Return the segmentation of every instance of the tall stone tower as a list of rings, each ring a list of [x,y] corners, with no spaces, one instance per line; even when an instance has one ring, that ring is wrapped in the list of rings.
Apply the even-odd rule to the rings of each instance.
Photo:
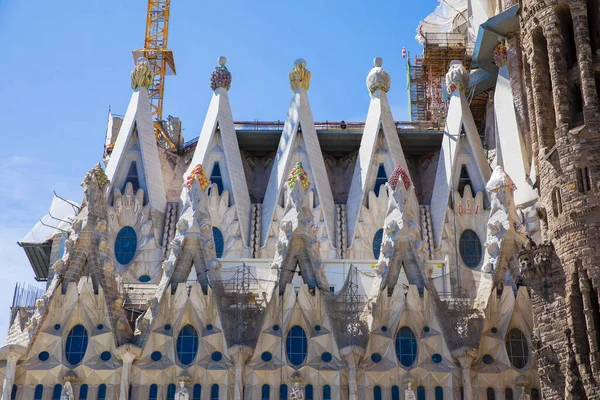
[[[598,291],[600,287],[600,173],[600,140],[598,102],[600,71],[596,72],[600,54],[600,2],[596,0],[553,1],[526,0],[521,3],[521,58],[511,62],[522,65],[521,95],[526,99],[526,110],[523,114],[523,123],[528,130],[542,206],[540,213],[544,222],[542,227],[544,242],[537,245],[532,243],[519,254],[522,270],[531,290],[535,325],[533,345],[537,360],[544,399],[600,399],[599,369],[600,313],[598,303]]]

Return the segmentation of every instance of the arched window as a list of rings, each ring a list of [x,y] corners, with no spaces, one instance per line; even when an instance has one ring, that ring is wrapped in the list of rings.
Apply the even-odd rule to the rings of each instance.
[[[133,396],[132,397],[133,391],[133,386],[134,385],[130,384],[128,390],[128,400],[132,400]]]
[[[136,193],[140,186],[139,182],[139,178],[136,161],[133,161],[130,165],[127,176],[122,188],[121,192],[124,194],[127,183],[131,183],[132,184],[133,192]]]
[[[305,386],[305,400],[313,400],[313,386],[309,384]]]
[[[505,388],[505,400],[514,400],[513,392],[512,388]]]
[[[375,234],[373,240],[373,254],[375,259],[379,259],[380,252],[383,236],[383,229],[379,229]]]
[[[405,326],[400,329],[396,335],[395,345],[396,353],[398,359],[403,366],[407,367],[411,366],[415,362],[417,355],[417,342],[415,336],[410,328]]]
[[[201,400],[201,385],[199,384],[195,384],[193,388],[193,400]]]
[[[15,384],[13,384],[11,392],[11,400],[16,400],[17,393],[18,389],[18,386]]]
[[[34,400],[42,400],[44,386],[42,384],[38,384],[35,389],[34,398]]]
[[[388,180],[384,165],[384,164],[380,163],[378,169],[374,188],[374,192],[376,196],[379,196],[381,186],[386,184]]]
[[[191,325],[185,325],[181,330],[177,339],[177,354],[179,359],[182,364],[187,365],[191,364],[195,358],[197,354],[198,348],[198,335],[196,329]]]
[[[280,400],[287,400],[288,398],[288,389],[287,385],[284,384],[280,386]]]
[[[399,387],[395,385],[391,387],[391,390],[392,400],[400,400],[400,394]]]
[[[419,386],[418,388],[417,386],[417,400],[425,400],[426,398],[425,392],[425,388],[423,386]]]
[[[329,385],[325,385],[324,387],[323,385],[323,400],[331,400],[331,388]]]
[[[444,398],[444,391],[442,387],[441,386],[437,386],[436,388],[435,386],[435,400],[443,400]]]
[[[382,400],[382,390],[380,386],[374,386],[373,391],[373,396],[374,400]]]
[[[149,400],[158,400],[158,388],[157,384],[153,384],[150,386],[149,395]]]
[[[488,387],[486,391],[486,394],[487,400],[495,400],[495,392],[493,388],[489,387]]]
[[[531,389],[531,400],[540,400],[540,397],[538,389],[534,388],[535,389]]]
[[[525,367],[528,361],[529,350],[527,340],[520,330],[515,328],[510,330],[507,336],[505,343],[509,359],[514,368],[521,369]]]
[[[261,400],[270,400],[270,387],[268,384],[264,384],[262,387],[261,394]]]
[[[118,262],[122,265],[127,265],[132,262],[135,257],[137,246],[137,236],[135,230],[130,226],[124,226],[118,233],[115,241],[114,248],[115,256]]]
[[[176,386],[175,384],[169,384],[167,390],[167,400],[175,400]]]
[[[101,384],[98,389],[97,400],[105,400],[106,396],[106,389],[107,389],[105,384]]]
[[[286,350],[288,359],[290,363],[296,366],[301,365],[304,361],[306,357],[307,353],[307,339],[306,335],[304,331],[300,326],[296,325],[297,326],[292,327],[288,333],[286,340]]]
[[[60,400],[61,395],[62,391],[62,385],[60,384],[56,384],[54,387],[53,391],[52,400]]]
[[[459,243],[459,248],[461,257],[465,265],[470,268],[476,268],[479,264],[482,258],[482,249],[481,242],[477,234],[473,230],[467,229],[462,232]]]
[[[75,365],[80,363],[84,356],[87,348],[88,342],[88,335],[86,329],[81,325],[76,325],[71,331],[68,336],[66,341],[65,354],[67,359],[71,364]]]
[[[88,394],[88,385],[86,384],[82,384],[80,387],[79,396],[79,400],[87,400]]]
[[[552,197],[553,213],[554,217],[558,217],[562,212],[562,203],[560,191],[560,188],[556,187],[555,187],[552,192]]]
[[[214,238],[216,258],[221,258],[223,254],[224,248],[224,239],[221,231],[217,228],[212,226],[213,240]]]
[[[585,193],[591,190],[591,181],[590,177],[589,170],[587,167],[577,168],[577,185],[579,192],[584,193]]]
[[[219,400],[219,385],[217,384],[213,384],[211,388],[211,395],[210,400]]]
[[[218,188],[218,192],[220,196],[221,195],[223,191],[223,181],[220,167],[219,162],[215,162],[210,176],[210,180],[211,182],[216,184]]]
[[[471,188],[472,191],[472,185],[469,173],[465,164],[462,164],[461,167],[460,176],[459,174],[458,190],[457,190],[461,196],[464,196],[464,189],[468,184]]]
[[[541,148],[551,149],[555,144],[555,138],[554,133],[556,126],[556,119],[555,108],[553,102],[553,83],[551,78],[548,54],[548,44],[541,27],[536,27],[533,32],[533,50],[534,63],[537,67],[536,84],[541,87],[541,95],[550,100],[545,102],[535,104],[535,112],[542,117],[543,123],[537,126],[540,145]]]

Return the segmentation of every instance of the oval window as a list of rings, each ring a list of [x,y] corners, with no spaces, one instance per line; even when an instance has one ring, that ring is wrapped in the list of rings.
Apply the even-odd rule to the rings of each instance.
[[[135,230],[130,226],[126,226],[121,229],[117,235],[115,242],[114,248],[115,256],[118,262],[122,265],[126,265],[132,262],[135,256],[136,251],[137,247],[137,236]]]
[[[373,254],[375,259],[379,259],[380,252],[383,236],[383,229],[379,229],[375,234],[373,240]]]
[[[482,258],[482,248],[480,240],[477,234],[472,230],[466,228],[461,235],[459,243],[459,248],[461,257],[465,265],[470,268],[476,268],[479,264]]]
[[[185,325],[181,330],[177,339],[177,354],[179,359],[182,364],[187,365],[191,364],[195,358],[198,350],[198,337],[196,329],[190,325]]]
[[[65,354],[67,359],[71,364],[75,365],[80,363],[84,356],[87,348],[88,342],[88,335],[86,329],[81,325],[76,325],[70,332],[68,336],[66,341]]]
[[[410,328],[405,326],[401,328],[398,332],[396,336],[395,344],[396,354],[398,359],[403,366],[408,367],[412,365],[415,361],[417,356],[417,343],[416,338]]]
[[[304,331],[300,326],[296,325],[297,326],[292,327],[288,333],[286,340],[286,351],[288,359],[292,364],[296,366],[301,365],[304,361],[306,357],[307,353],[307,339],[306,335]]]
[[[216,257],[221,258],[223,254],[224,248],[224,239],[222,233],[218,228],[214,227],[212,227],[213,238],[214,240]]]
[[[525,367],[528,361],[529,349],[527,340],[523,334],[519,329],[514,328],[510,330],[507,336],[505,345],[506,345],[507,352],[509,359],[511,363],[514,368],[521,369]]]

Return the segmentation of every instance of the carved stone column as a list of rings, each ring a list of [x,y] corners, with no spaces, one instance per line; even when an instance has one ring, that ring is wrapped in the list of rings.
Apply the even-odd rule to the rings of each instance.
[[[14,382],[15,375],[18,361],[25,353],[26,349],[21,346],[13,345],[9,345],[0,349],[0,354],[5,355],[7,363],[6,364],[5,374],[3,386],[2,396],[2,400],[11,400],[11,393]]]
[[[358,365],[360,360],[364,354],[364,350],[357,346],[351,346],[343,348],[340,352],[345,360],[348,368],[348,379],[349,393],[348,400],[359,400],[359,394],[357,378],[357,373]]]
[[[533,102],[532,114],[531,117],[534,118],[537,129],[537,136],[538,150],[542,155],[548,152],[554,144],[554,134],[555,120],[551,107],[553,107],[552,100],[548,95],[551,84],[549,76],[549,68],[545,58],[547,50],[541,46],[534,46],[533,51],[533,56],[530,61],[532,98]]]
[[[233,400],[243,400],[244,382],[244,371],[246,362],[248,358],[252,354],[252,350],[248,347],[244,346],[236,346],[229,349],[229,352],[232,357],[234,361],[235,374],[234,387],[234,391]]]
[[[141,348],[138,347],[132,344],[125,344],[116,349],[116,357],[122,360],[121,378],[120,387],[119,400],[128,400],[128,394],[130,382],[130,377],[131,367],[133,362],[141,353]]]
[[[464,397],[462,398],[465,400],[475,400],[471,383],[471,366],[473,361],[477,357],[477,353],[476,349],[463,347],[452,352],[453,357],[457,359],[461,368],[461,374],[463,390]]]
[[[554,14],[544,32],[547,42],[547,52],[549,60],[550,73],[553,91],[553,96],[557,127],[563,124],[569,124],[571,118],[570,105],[568,97],[567,65],[565,58],[565,44],[559,28],[560,24],[556,16]]]
[[[592,291],[591,282],[585,276],[579,277],[579,287],[581,292],[584,309],[586,327],[590,350],[590,361],[592,373],[597,376],[598,372],[598,364],[599,358],[597,338],[597,334],[593,317],[593,312],[591,300],[591,289]]]

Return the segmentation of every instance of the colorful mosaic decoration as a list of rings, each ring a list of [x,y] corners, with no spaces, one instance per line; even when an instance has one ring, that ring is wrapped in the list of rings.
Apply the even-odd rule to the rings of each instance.
[[[310,83],[311,75],[310,71],[306,69],[306,61],[303,59],[297,59],[294,64],[294,69],[290,72],[289,76],[291,88],[294,92],[300,88],[305,89],[303,90],[308,91]]]
[[[131,86],[133,90],[137,89],[139,87],[143,87],[148,90],[152,84],[153,78],[153,73],[150,67],[147,59],[142,57],[138,59],[136,65],[131,73]]]
[[[215,70],[211,73],[210,80],[210,86],[212,90],[216,90],[218,88],[224,88],[228,90],[230,89],[232,80],[232,76],[231,74],[225,65],[226,63],[226,57],[221,56],[218,60],[219,65],[215,67]]]
[[[507,64],[507,51],[506,46],[502,43],[501,43],[495,48],[493,56],[494,60],[494,64],[499,67],[501,67]]]
[[[298,179],[299,179],[303,186],[304,190],[307,190],[310,184],[310,181],[306,172],[303,167],[301,162],[297,162],[291,172],[289,177],[287,181],[289,188],[293,190],[295,186]]]
[[[205,172],[201,164],[197,164],[187,178],[187,187],[189,191],[194,183],[195,178],[198,178],[200,185],[202,190],[205,190],[208,185],[209,185],[210,181],[206,176]]]
[[[392,173],[391,177],[388,181],[389,186],[395,191],[398,181],[401,179],[404,185],[405,189],[407,189],[410,187],[411,183],[409,176],[403,168],[399,166],[397,166]]]
[[[95,177],[98,184],[101,189],[105,188],[109,181],[107,176],[104,171],[99,162],[96,166],[87,173],[81,185],[81,186],[86,187],[88,186],[92,179],[92,177]]]

